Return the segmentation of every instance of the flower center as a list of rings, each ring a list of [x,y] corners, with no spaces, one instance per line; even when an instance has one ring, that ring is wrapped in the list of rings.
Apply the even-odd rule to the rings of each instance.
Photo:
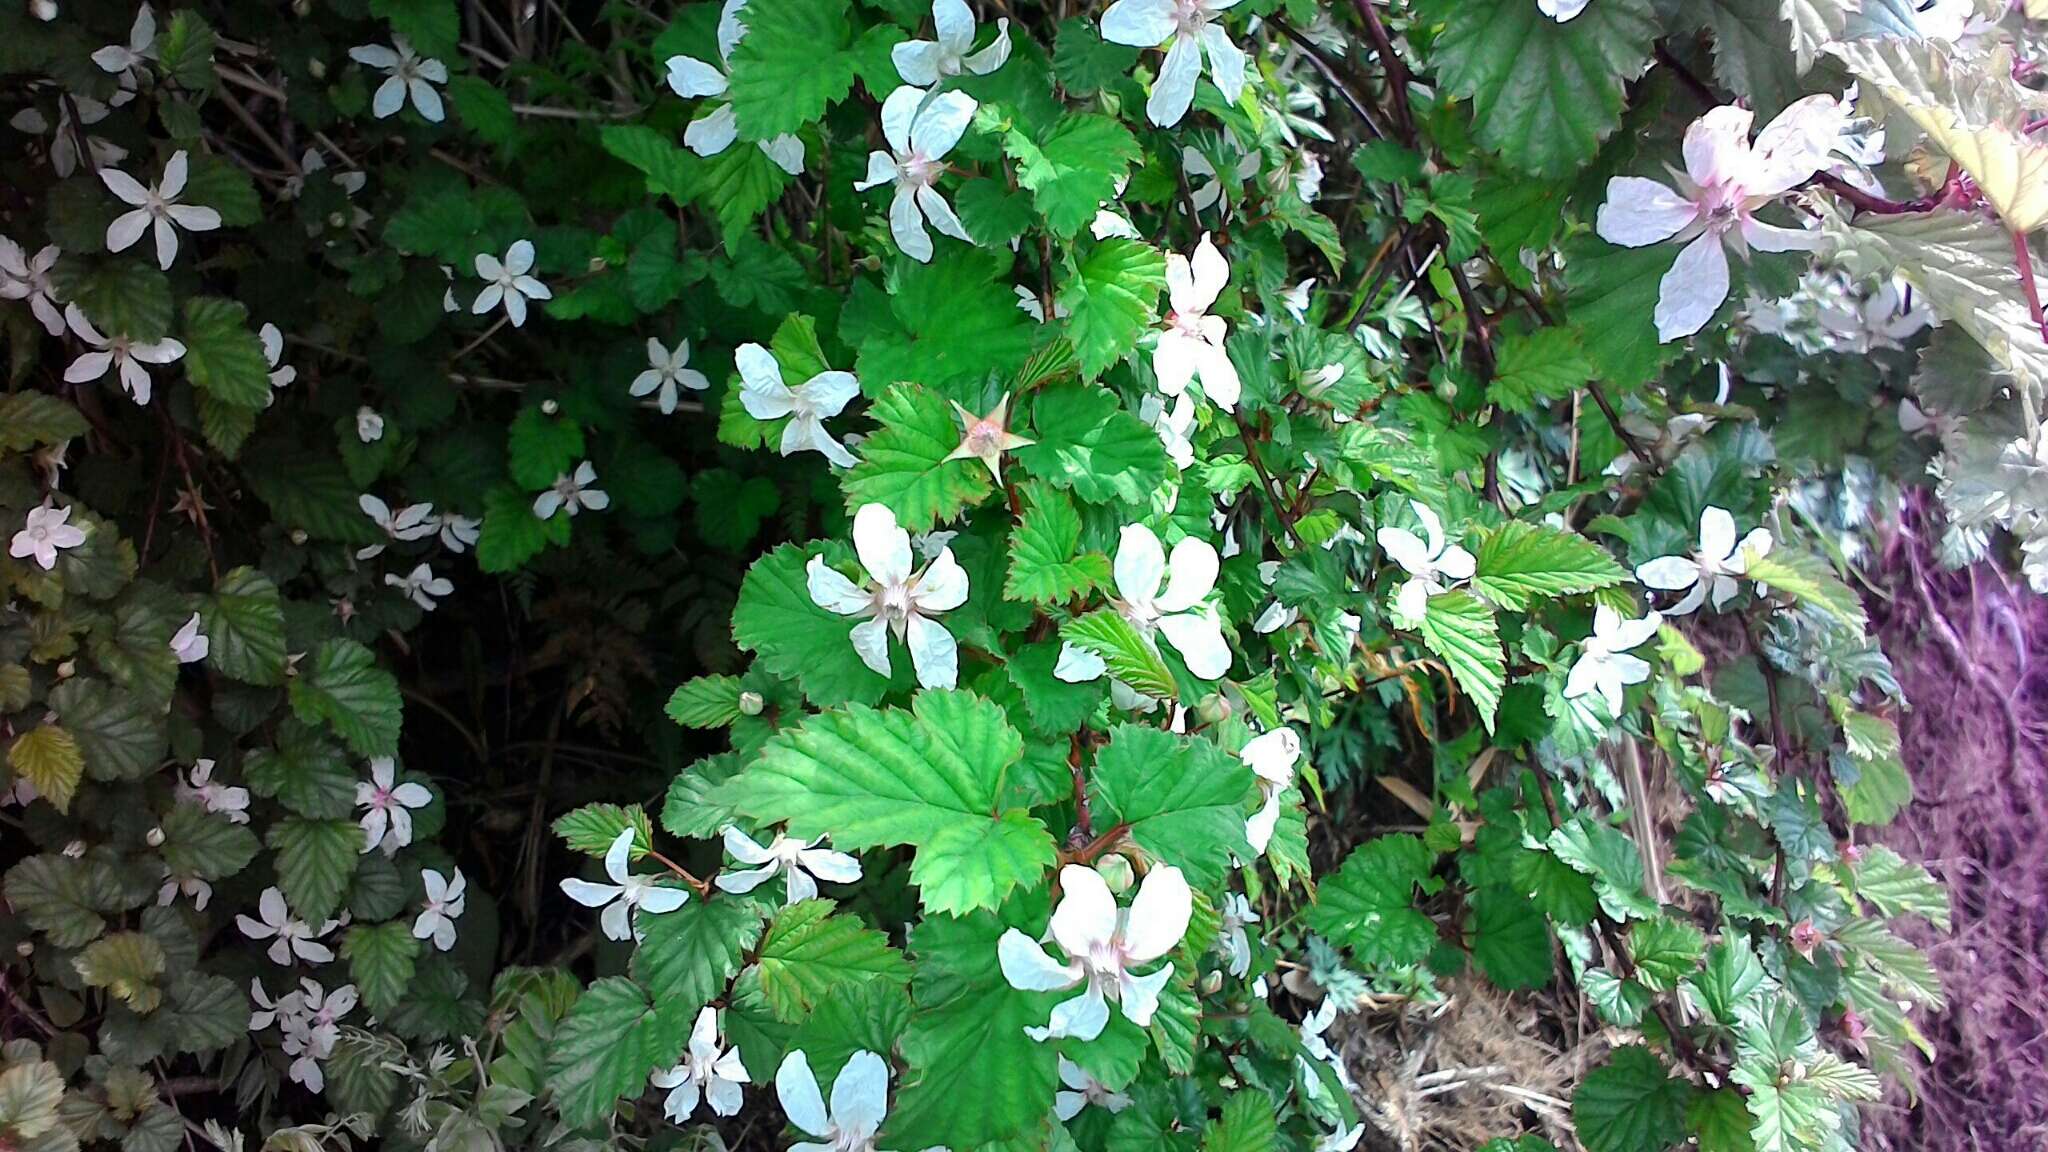
[[[1201,0],[1174,0],[1173,22],[1178,33],[1182,35],[1198,35],[1209,21],[1209,14],[1203,9]]]
[[[939,161],[925,156],[920,152],[914,152],[899,163],[899,172],[902,183],[915,187],[923,187],[933,185],[945,166]]]
[[[987,420],[977,421],[965,434],[966,444],[969,450],[977,455],[984,455],[997,452],[1003,431],[1000,427]]]

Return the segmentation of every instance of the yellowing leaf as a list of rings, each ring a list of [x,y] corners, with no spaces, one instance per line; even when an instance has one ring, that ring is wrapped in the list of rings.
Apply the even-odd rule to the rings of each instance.
[[[15,773],[29,781],[41,796],[62,812],[67,812],[83,771],[83,758],[75,738],[66,730],[53,724],[45,724],[20,735],[8,749],[8,762]]]

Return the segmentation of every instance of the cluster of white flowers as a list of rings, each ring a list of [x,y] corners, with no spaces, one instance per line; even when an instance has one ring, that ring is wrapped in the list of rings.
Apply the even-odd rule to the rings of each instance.
[[[255,1006],[248,1025],[250,1032],[262,1032],[275,1025],[282,1035],[281,1049],[292,1058],[288,1077],[316,1094],[324,1089],[323,1062],[331,1056],[340,1037],[339,1023],[358,1005],[358,994],[353,983],[328,991],[311,978],[300,978],[299,987],[272,1001],[260,978],[251,980],[251,999]]]
[[[743,1086],[751,1081],[736,1047],[725,1047],[720,1040],[717,1009],[708,1005],[699,1012],[680,1062],[668,1069],[654,1072],[649,1079],[653,1087],[669,1091],[664,1101],[664,1114],[678,1124],[688,1121],[702,1098],[716,1116],[735,1116],[743,1103]]]
[[[12,239],[0,235],[0,300],[25,300],[37,320],[51,336],[61,336],[65,326],[63,313],[56,300],[49,276],[62,252],[54,245],[47,245],[31,257]]]

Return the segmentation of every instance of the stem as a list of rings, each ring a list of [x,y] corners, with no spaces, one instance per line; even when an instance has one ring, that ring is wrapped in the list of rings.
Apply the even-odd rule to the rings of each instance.
[[[1239,428],[1240,437],[1246,448],[1247,456],[1260,480],[1263,491],[1281,522],[1285,534],[1297,552],[1302,547],[1287,505],[1281,498],[1274,480],[1257,451],[1257,444],[1248,428],[1240,423]]]
[[[1586,390],[1593,398],[1612,428],[1634,456],[1654,473],[1660,471],[1657,462],[1644,448],[1633,434],[1627,430],[1617,412],[1597,382],[1588,382]]]
[[[1406,68],[1396,52],[1386,28],[1381,21],[1372,0],[1355,0],[1355,6],[1366,26],[1367,33],[1382,61],[1389,93],[1389,99],[1396,124],[1404,138],[1412,144],[1415,134],[1412,116],[1407,97],[1409,78]]]
[[[2037,329],[2041,331],[2044,340],[2048,340],[2048,320],[2044,320],[2043,307],[2033,269],[2031,253],[2024,234],[2015,232],[2012,236],[2016,262],[2023,292],[2028,304],[2031,319]]]

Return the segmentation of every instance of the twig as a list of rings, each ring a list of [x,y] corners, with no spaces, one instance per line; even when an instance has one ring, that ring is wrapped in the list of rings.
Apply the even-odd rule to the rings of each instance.
[[[1414,124],[1407,96],[1409,77],[1404,63],[1400,60],[1390,37],[1371,0],[1355,0],[1355,6],[1366,26],[1367,33],[1382,61],[1395,122],[1405,140],[1412,143],[1415,136]]]
[[[1618,413],[1609,400],[1598,382],[1589,381],[1585,389],[1593,398],[1611,427],[1633,455],[1654,473],[1659,471],[1658,463],[1643,447],[1631,431],[1626,429]]]

